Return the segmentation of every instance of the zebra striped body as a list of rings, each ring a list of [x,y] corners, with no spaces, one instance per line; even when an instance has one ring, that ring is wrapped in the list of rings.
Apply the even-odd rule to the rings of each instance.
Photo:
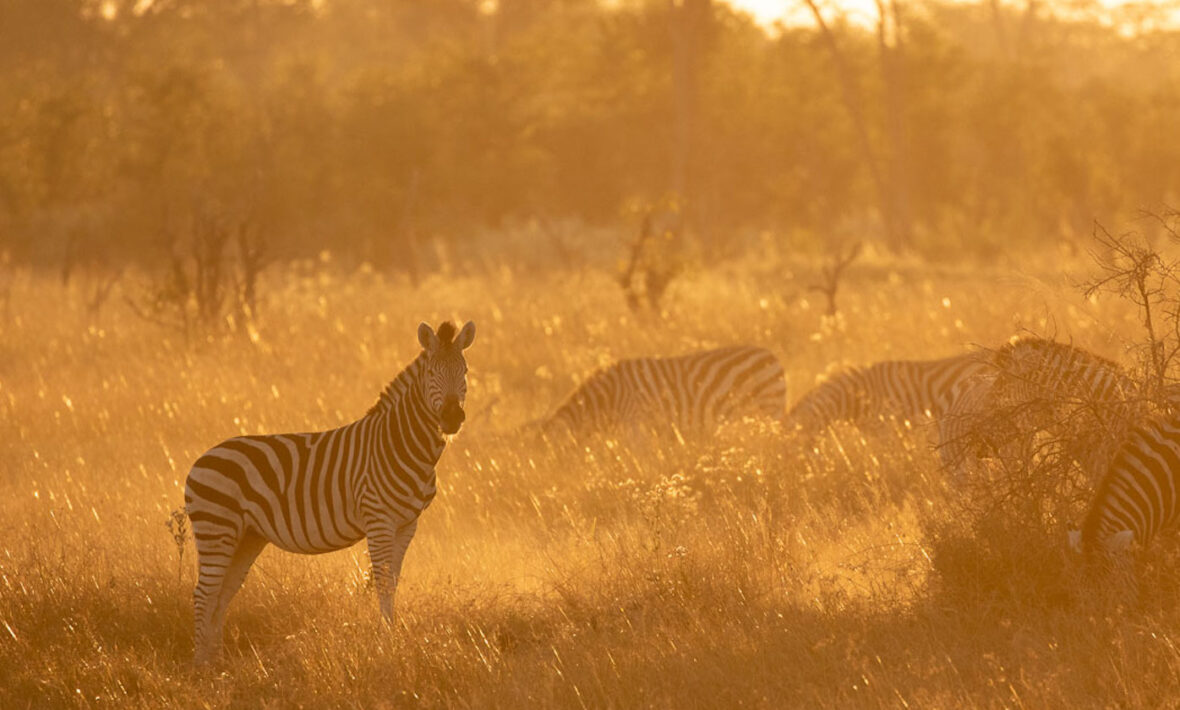
[[[198,458],[186,480],[185,501],[197,548],[199,572],[194,595],[195,646],[198,663],[209,659],[219,648],[225,612],[255,559],[268,543],[296,553],[313,554],[339,550],[367,538],[382,613],[391,618],[393,595],[404,555],[416,529],[418,516],[432,501],[436,493],[435,468],[445,447],[445,436],[457,432],[464,418],[466,364],[461,352],[474,338],[474,326],[469,322],[455,339],[455,326],[445,323],[436,335],[425,323],[418,330],[424,351],[387,387],[377,404],[359,421],[325,432],[236,437],[221,443]]]
[[[884,361],[862,368],[854,368],[840,373],[809,391],[788,411],[787,420],[799,430],[813,435],[836,421],[863,422],[886,417],[915,421],[930,419],[938,420],[948,412],[970,378],[989,371],[986,353],[969,353],[962,355],[934,360],[906,361]]]
[[[571,432],[610,431],[623,426],[651,425],[660,428],[670,426],[682,433],[712,431],[718,423],[728,418],[759,414],[781,418],[785,409],[786,381],[781,362],[769,351],[760,347],[734,346],[699,352],[677,357],[632,359],[620,361],[593,374],[575,390],[542,426],[548,434],[563,426]]]
[[[938,420],[938,452],[944,468],[952,473],[957,483],[961,483],[966,475],[977,472],[983,459],[995,456],[1010,457],[1022,453],[1022,432],[995,403],[997,374],[991,367],[965,378],[956,388],[956,393],[946,411]]]
[[[1058,415],[1067,416],[1081,409],[1093,414],[1094,424],[1113,430],[1125,430],[1125,421],[1135,418],[1136,404],[1132,399],[1139,388],[1120,365],[1076,346],[1040,338],[1020,338],[1002,347],[995,353],[994,360],[998,373],[996,398],[1002,400],[1023,402],[1044,402]]]
[[[1089,555],[1104,552],[1120,552],[1133,540],[1147,546],[1159,531],[1174,524],[1180,512],[1180,416],[1174,416],[1154,418],[1134,428],[1114,457],[1094,497],[1080,533],[1074,540]]]
[[[1009,418],[1023,434],[1030,435],[1042,430],[1065,445],[1068,454],[1093,481],[1099,480],[1113,455],[1133,424],[1148,414],[1148,408],[1138,397],[1138,386],[1120,365],[1079,347],[1040,338],[1019,338],[997,350],[994,357],[996,372],[987,407]]]

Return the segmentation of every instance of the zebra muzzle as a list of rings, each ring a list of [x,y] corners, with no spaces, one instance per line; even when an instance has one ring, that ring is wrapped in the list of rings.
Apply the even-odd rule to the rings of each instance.
[[[465,419],[465,413],[457,398],[452,397],[448,397],[444,402],[440,415],[440,427],[443,433],[448,435],[457,433]]]

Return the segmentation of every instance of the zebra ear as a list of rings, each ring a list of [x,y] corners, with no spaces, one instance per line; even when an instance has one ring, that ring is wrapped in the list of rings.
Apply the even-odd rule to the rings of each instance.
[[[468,321],[463,327],[459,333],[455,338],[453,342],[460,350],[465,350],[472,344],[475,334],[475,325],[473,321]]]
[[[1078,553],[1082,553],[1082,535],[1080,530],[1069,530],[1067,534],[1068,544],[1069,548],[1074,552]]]
[[[1112,553],[1119,553],[1123,552],[1129,548],[1134,538],[1134,532],[1131,530],[1123,530],[1109,536],[1105,543],[1106,549]]]
[[[439,346],[439,339],[433,329],[427,323],[423,322],[419,324],[418,333],[418,338],[421,345],[427,352],[431,353],[437,350]]]

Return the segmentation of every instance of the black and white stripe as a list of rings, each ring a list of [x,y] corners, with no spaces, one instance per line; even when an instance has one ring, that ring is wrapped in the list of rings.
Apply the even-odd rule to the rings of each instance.
[[[1031,437],[1043,432],[1064,446],[1066,455],[1077,462],[1091,479],[1097,481],[1131,426],[1148,414],[1148,409],[1135,382],[1119,364],[1073,345],[1040,338],[1027,337],[1014,340],[998,349],[993,356],[994,370],[976,381],[975,396],[959,399],[948,420],[948,438],[953,439],[986,430],[989,435]],[[998,430],[992,424],[998,421],[1009,425]],[[992,441],[993,446],[1012,442]]]
[[[783,366],[769,350],[751,346],[732,346],[675,357],[630,359],[620,361],[593,374],[575,390],[543,425],[544,432],[551,433],[564,429],[573,433],[592,431],[607,432],[626,427],[650,426],[659,429],[671,427],[681,434],[710,432],[723,420],[749,415],[765,415],[780,419],[785,411],[786,383]]]
[[[998,401],[1044,403],[1056,415],[1066,417],[1080,411],[1088,412],[1093,418],[1093,424],[1114,431],[1127,428],[1123,422],[1135,418],[1139,401],[1136,394],[1140,388],[1119,364],[1074,345],[1041,338],[1029,337],[1016,339],[997,350],[994,359],[997,375],[996,384]]]
[[[367,538],[381,610],[386,619],[392,618],[393,597],[405,552],[415,532],[419,515],[430,504],[436,493],[435,470],[449,435],[457,432],[463,421],[467,366],[462,352],[474,341],[474,323],[468,322],[459,333],[447,322],[435,333],[425,322],[417,332],[423,351],[386,389],[367,415],[350,424],[324,432],[235,437],[216,446],[198,458],[186,480],[185,501],[197,548],[199,572],[194,594],[196,660],[207,661],[219,649],[226,610],[259,553],[269,543],[291,552],[313,554],[342,549]]]
[[[1173,415],[1150,419],[1133,429],[1123,445],[1119,448],[1098,488],[1081,529],[1070,532],[1070,545],[1092,561],[1125,552],[1133,541],[1146,546],[1160,530],[1174,525],[1180,512],[1180,416]]]
[[[933,360],[882,361],[866,367],[846,370],[810,390],[788,411],[787,422],[806,434],[815,435],[837,421],[862,423],[889,417],[917,423],[927,420],[938,420],[946,414],[972,377],[988,372],[988,353],[973,353]]]
[[[938,452],[944,468],[952,474],[956,483],[962,483],[967,475],[977,473],[983,459],[998,456],[1011,459],[1024,453],[1026,441],[1021,429],[995,404],[997,372],[991,367],[966,378],[959,383],[949,405],[937,422],[939,439]]]

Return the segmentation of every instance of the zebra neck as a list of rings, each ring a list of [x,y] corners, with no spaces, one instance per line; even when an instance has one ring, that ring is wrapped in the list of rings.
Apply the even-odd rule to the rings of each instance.
[[[859,368],[848,368],[820,385],[796,404],[792,411],[793,415],[808,422],[813,427],[821,428],[838,421],[854,421],[867,413],[868,405],[867,389],[869,384],[866,370]]]
[[[440,420],[438,414],[431,408],[426,400],[421,386],[413,386],[396,408],[396,419],[390,424],[399,430],[407,443],[411,439],[426,453],[427,461],[431,467],[436,465],[445,447],[446,439],[440,428]]]
[[[425,399],[422,382],[425,365],[424,352],[391,382],[367,416],[378,422],[377,428],[397,462],[398,467],[408,467],[422,473],[436,466],[447,440],[441,432],[438,414],[433,411]]]
[[[422,375],[425,369],[426,357],[424,350],[400,373],[389,383],[379,397],[378,401],[368,410],[367,415],[373,415],[390,411],[408,395],[418,391],[420,396]]]
[[[1123,480],[1116,460],[1109,475],[1105,476],[1099,485],[1082,526],[1083,548],[1089,556],[1100,552],[1102,543],[1110,536],[1125,529],[1131,529],[1134,533],[1137,543],[1146,544],[1153,537],[1156,526],[1134,515],[1128,515],[1125,509],[1117,505],[1119,496],[1116,489],[1127,484]]]
[[[567,404],[558,409],[550,418],[548,418],[543,426],[544,429],[552,429],[555,424],[560,423],[565,426],[570,428],[574,428],[582,424],[580,413],[574,409],[573,405]]]

